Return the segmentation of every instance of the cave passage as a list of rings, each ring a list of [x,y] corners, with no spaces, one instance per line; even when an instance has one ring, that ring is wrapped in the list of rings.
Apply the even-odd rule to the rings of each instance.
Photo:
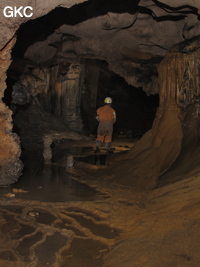
[[[130,158],[141,157],[138,169],[127,174],[124,183],[128,182],[128,176],[139,177],[144,176],[142,162],[150,159],[151,172],[147,171],[151,179],[156,179],[167,170],[176,159],[181,149],[183,133],[180,126],[183,112],[198,94],[198,83],[194,84],[195,78],[191,76],[191,70],[194,70],[195,76],[199,76],[194,63],[192,65],[190,55],[199,47],[193,48],[193,44],[198,40],[199,32],[199,17],[197,4],[192,5],[184,4],[179,6],[165,1],[136,1],[126,0],[125,2],[96,0],[96,1],[79,1],[75,4],[66,2],[61,5],[52,3],[47,7],[43,8],[44,3],[33,3],[39,8],[35,8],[32,19],[16,18],[16,23],[11,28],[12,20],[8,21],[6,17],[2,20],[5,38],[1,39],[2,75],[2,116],[6,118],[1,126],[7,130],[2,130],[2,152],[2,184],[11,184],[17,180],[23,168],[20,159],[21,150],[25,152],[32,147],[45,147],[43,155],[47,160],[52,156],[50,146],[56,141],[63,138],[63,131],[66,139],[77,140],[85,135],[94,138],[97,127],[94,114],[106,96],[111,96],[113,100],[113,107],[117,110],[118,118],[114,131],[114,137],[125,136],[140,138],[141,142],[125,155],[113,157],[113,162]],[[169,110],[173,110],[173,118],[167,120]],[[165,133],[168,127],[165,123],[169,125],[171,131],[166,138]],[[129,169],[122,164],[120,173]],[[188,58],[179,59],[188,52]],[[179,60],[185,62],[180,69]],[[177,138],[176,146],[172,147],[167,145],[175,143]],[[169,64],[175,72],[168,70]],[[140,176],[134,175],[135,171]]]
[[[126,152],[125,145],[129,150],[133,145],[119,144],[118,139],[128,139],[132,142],[141,138],[147,131],[151,129],[159,103],[159,98],[158,94],[146,94],[141,87],[137,88],[129,84],[121,77],[109,69],[108,63],[104,60],[84,57],[75,61],[71,59],[67,55],[61,60],[57,60],[38,65],[26,59],[26,53],[34,43],[47,38],[49,34],[49,25],[54,13],[62,14],[63,9],[57,9],[44,17],[28,22],[20,27],[17,33],[17,41],[12,50],[12,62],[7,72],[7,88],[4,93],[3,102],[12,110],[13,128],[13,132],[19,135],[22,149],[21,159],[24,165],[23,173],[18,186],[26,187],[26,179],[29,170],[31,178],[35,172],[36,180],[43,174],[45,178],[49,171],[50,178],[54,173],[49,166],[44,165],[47,156],[51,160],[55,158],[53,147],[58,146],[58,142],[71,139],[75,140],[87,137],[91,138],[90,144],[91,148],[86,157],[80,157],[76,153],[60,150],[60,152],[56,151],[57,155],[61,153],[60,158],[65,160],[71,153],[76,160],[89,162],[95,165],[106,165],[107,159],[98,159],[94,156],[89,154],[94,150],[97,127],[96,112],[97,108],[103,105],[104,99],[108,96],[113,99],[113,107],[116,111],[117,115],[117,120],[114,126],[113,139],[115,142],[112,148],[113,152],[123,152],[119,148],[120,145]],[[37,152],[34,156],[40,159],[37,165],[31,165],[33,151]],[[54,21],[54,29],[64,23]],[[53,184],[55,180],[49,178],[48,182]],[[78,9],[73,7],[69,12]],[[62,185],[62,178],[59,174],[60,178]],[[29,179],[29,186],[32,182]],[[28,163],[27,158],[31,158]],[[63,196],[67,193],[63,191]]]
[[[22,190],[28,193],[20,193],[21,198],[45,201],[56,201],[93,200],[97,192],[84,184],[78,183],[71,174],[66,173],[67,160],[67,156],[73,155],[75,162],[85,162],[96,166],[107,164],[107,156],[94,156],[95,139],[97,128],[96,113],[96,109],[102,105],[105,97],[110,96],[113,100],[113,107],[116,111],[117,115],[117,121],[114,126],[112,152],[119,153],[130,150],[134,142],[142,137],[142,135],[152,127],[159,101],[158,95],[147,96],[145,92],[140,88],[133,88],[133,86],[127,84],[123,78],[109,70],[106,62],[88,59],[84,61],[87,69],[84,73],[84,77],[78,77],[83,80],[82,90],[79,83],[74,89],[80,92],[80,101],[73,106],[80,116],[79,125],[74,125],[73,115],[66,121],[63,115],[63,109],[66,114],[70,114],[71,105],[70,101],[75,95],[60,95],[59,104],[59,111],[55,108],[58,103],[56,100],[55,83],[48,83],[47,93],[40,92],[36,95],[31,95],[31,86],[27,80],[23,81],[24,85],[12,74],[17,72],[12,66],[16,66],[15,59],[8,71],[7,86],[3,100],[13,112],[13,131],[20,136],[22,151],[21,157],[24,167],[22,175],[17,183],[12,186],[13,190]],[[89,144],[87,151],[82,153],[82,149],[75,140],[73,149],[67,141],[68,149],[63,149],[66,145],[64,140],[68,140],[68,135],[66,138],[65,130],[68,130],[68,125],[73,127],[75,137],[77,132],[80,138],[89,135],[92,139]],[[46,166],[44,156],[45,140],[50,139],[48,146],[52,157]],[[65,71],[69,70],[70,63],[66,62],[60,67],[59,65],[51,66],[51,70],[55,68],[64,71],[63,66],[67,66]],[[91,76],[95,74],[95,68],[98,68],[98,79],[95,79],[93,84]],[[93,97],[92,93],[93,87],[97,87],[96,98]],[[71,86],[65,83],[65,91],[67,93]],[[81,146],[88,146],[88,141],[86,140]],[[2,193],[6,194],[9,190],[4,190]],[[126,144],[122,139],[129,140]],[[34,73],[34,81],[37,77]],[[37,81],[34,85],[37,87]],[[42,81],[38,78],[39,83]]]
[[[159,98],[158,81],[158,66],[163,58],[161,50],[158,50],[156,56],[150,56],[145,49],[138,53],[130,48],[129,42],[120,50],[119,57],[114,56],[111,50],[104,51],[102,46],[109,40],[109,32],[118,36],[119,29],[119,36],[112,41],[117,43],[124,31],[132,35],[133,26],[138,23],[139,19],[138,15],[151,17],[155,20],[150,8],[135,5],[129,10],[122,10],[119,2],[105,6],[100,1],[94,5],[92,1],[68,9],[62,8],[57,8],[46,15],[21,25],[17,32],[17,40],[12,50],[12,62],[7,72],[7,87],[5,91],[3,101],[12,110],[13,132],[19,135],[22,154],[21,159],[33,149],[43,155],[44,161],[50,162],[53,156],[52,146],[61,140],[79,140],[85,136],[93,139],[94,147],[97,128],[96,109],[102,105],[106,96],[113,98],[113,106],[117,114],[117,120],[114,125],[113,140],[120,138],[140,139],[144,140],[149,131],[156,135],[156,125],[160,124],[158,116],[166,102],[164,92]],[[97,38],[106,33],[104,43],[96,42],[95,37],[91,43],[90,32],[84,30],[81,25],[88,25],[87,22],[94,19],[98,21],[96,28],[100,27]],[[114,162],[122,159],[121,168],[130,169],[124,165],[123,158],[134,158],[137,153],[137,147],[132,153],[124,154],[113,157]],[[159,172],[164,172],[168,165],[164,162],[161,168],[157,166]],[[157,151],[154,160],[150,165],[154,169],[153,165],[157,165]],[[184,17],[176,16],[176,20],[181,22]],[[145,157],[145,161],[141,158],[140,162],[146,161],[146,157],[149,157],[150,150]],[[139,142],[138,148],[142,150],[144,146]],[[149,146],[154,141],[150,137]],[[94,12],[99,5],[99,12]],[[145,151],[149,144],[144,144]],[[163,21],[157,17],[156,22]],[[95,29],[91,28],[92,35]],[[182,100],[178,99],[180,106]],[[116,65],[118,61],[122,65]],[[83,16],[78,16],[81,12]],[[123,14],[127,14],[126,19]],[[142,170],[147,169],[142,166]],[[112,172],[112,168],[108,171]],[[127,177],[131,174],[127,173]]]
[[[198,1],[148,0],[103,0],[35,1],[29,0],[29,4],[34,6],[32,19],[21,17],[9,18],[1,17],[0,48],[0,145],[0,266],[81,266],[94,267],[163,266],[199,267],[200,257],[200,218],[199,214],[200,166],[200,32],[200,5]],[[99,154],[95,153],[97,127],[96,112],[97,108],[103,105],[105,97],[111,97],[118,118],[114,126],[111,153],[107,153],[105,146],[101,147]],[[0,11],[4,10],[5,1],[0,1]],[[25,0],[21,0],[20,5],[27,4]],[[7,1],[18,5],[17,1]]]

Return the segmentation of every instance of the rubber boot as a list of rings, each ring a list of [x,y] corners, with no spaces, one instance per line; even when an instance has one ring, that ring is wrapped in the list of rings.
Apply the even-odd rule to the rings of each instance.
[[[99,153],[100,152],[101,142],[102,141],[97,140],[96,143],[96,148],[95,153]]]
[[[112,153],[111,149],[110,151],[111,143],[112,142],[107,142],[106,145],[106,153],[109,154],[107,153]]]

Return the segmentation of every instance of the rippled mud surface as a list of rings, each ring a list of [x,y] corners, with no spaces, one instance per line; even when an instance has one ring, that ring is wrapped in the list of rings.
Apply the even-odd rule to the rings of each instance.
[[[83,209],[71,206],[60,206],[55,209],[52,205],[45,207],[43,205],[25,204],[21,205],[11,204],[5,204],[1,203],[0,210],[0,225],[1,229],[0,252],[0,266],[35,266],[39,267],[50,266],[102,266],[102,262],[104,254],[108,253],[110,246],[115,238],[121,234],[119,230],[112,227],[107,222],[105,214],[100,215],[95,214],[91,210]]]

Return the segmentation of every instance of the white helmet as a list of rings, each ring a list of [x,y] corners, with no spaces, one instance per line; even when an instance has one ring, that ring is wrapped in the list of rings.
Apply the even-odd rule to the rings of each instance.
[[[106,97],[104,101],[104,103],[111,104],[112,103],[112,99],[110,97]]]

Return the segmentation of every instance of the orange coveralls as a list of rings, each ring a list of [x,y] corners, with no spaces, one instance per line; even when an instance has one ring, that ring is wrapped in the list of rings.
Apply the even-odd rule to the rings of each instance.
[[[111,142],[112,140],[113,124],[115,123],[116,119],[116,115],[115,110],[108,105],[107,104],[102,107],[100,107],[97,111],[97,119],[99,122],[97,134],[97,139],[95,140],[107,143]]]

